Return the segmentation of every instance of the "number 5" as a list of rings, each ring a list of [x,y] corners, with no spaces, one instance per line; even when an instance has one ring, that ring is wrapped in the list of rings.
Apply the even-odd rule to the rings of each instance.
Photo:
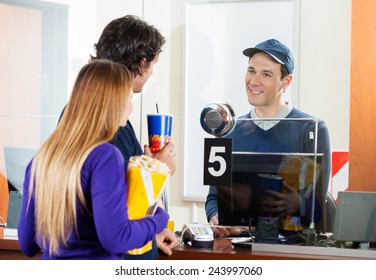
[[[219,177],[223,175],[226,171],[227,165],[225,159],[221,156],[217,155],[217,153],[225,153],[226,151],[225,147],[223,146],[212,146],[210,152],[209,159],[209,163],[219,162],[220,167],[219,170],[215,170],[213,167],[209,167],[208,170],[211,175],[215,177]]]

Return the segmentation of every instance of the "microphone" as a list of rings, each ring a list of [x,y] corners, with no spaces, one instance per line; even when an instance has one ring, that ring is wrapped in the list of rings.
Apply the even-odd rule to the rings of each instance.
[[[236,117],[234,111],[230,105],[226,103],[211,103],[204,107],[201,113],[200,122],[202,127],[204,131],[214,136],[222,137],[227,135],[232,132],[235,126],[236,121]]]

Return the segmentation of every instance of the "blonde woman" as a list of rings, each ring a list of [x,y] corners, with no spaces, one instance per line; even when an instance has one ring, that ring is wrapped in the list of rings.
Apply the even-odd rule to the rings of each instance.
[[[169,217],[165,211],[159,208],[154,217],[131,221],[128,217],[126,204],[127,198],[126,168],[122,154],[115,146],[109,143],[120,126],[125,126],[132,111],[132,90],[133,76],[123,65],[105,60],[96,60],[84,66],[78,75],[66,110],[56,129],[43,145],[27,168],[24,185],[23,202],[18,230],[19,243],[24,254],[31,257],[42,251],[42,259],[123,259],[127,250],[143,246],[165,228]]]

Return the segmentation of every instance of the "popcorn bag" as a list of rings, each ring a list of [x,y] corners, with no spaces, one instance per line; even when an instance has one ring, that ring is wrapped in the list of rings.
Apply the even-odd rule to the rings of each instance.
[[[158,160],[143,155],[141,156],[135,156],[130,158],[127,172],[128,190],[128,215],[131,220],[135,220],[143,218],[147,215],[154,215],[157,208],[157,202],[161,197],[165,189],[170,174],[170,170],[167,165]],[[128,251],[129,254],[137,255],[142,254],[152,249],[152,241],[149,241],[145,246]]]

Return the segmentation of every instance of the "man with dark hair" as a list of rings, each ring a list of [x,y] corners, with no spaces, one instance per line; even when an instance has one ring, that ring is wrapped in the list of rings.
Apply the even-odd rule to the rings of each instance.
[[[134,93],[138,93],[142,91],[143,87],[153,72],[154,65],[158,62],[159,55],[166,40],[157,29],[153,26],[135,16],[128,15],[112,21],[105,27],[98,41],[95,45],[96,55],[91,56],[91,60],[100,59],[105,59],[125,65],[134,75],[133,89]],[[120,127],[117,133],[111,142],[120,149],[127,163],[131,156],[141,155],[144,153],[167,164],[173,174],[176,168],[174,160],[174,144],[170,142],[159,152],[153,155],[148,146],[144,147],[145,151],[143,151],[129,120],[126,126]],[[168,255],[172,254],[171,249],[179,243],[176,238],[167,228],[156,236],[156,240],[153,240],[153,246],[151,250],[141,255],[134,255],[126,254],[126,259],[158,259],[158,252],[157,247]]]

